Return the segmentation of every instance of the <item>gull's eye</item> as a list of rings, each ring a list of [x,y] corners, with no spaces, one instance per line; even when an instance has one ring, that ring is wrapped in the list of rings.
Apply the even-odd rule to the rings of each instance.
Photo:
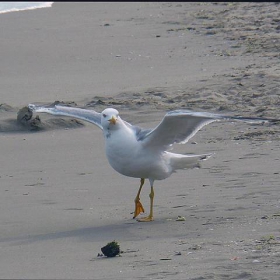
[[[103,117],[106,118],[108,116],[105,114],[103,114]]]

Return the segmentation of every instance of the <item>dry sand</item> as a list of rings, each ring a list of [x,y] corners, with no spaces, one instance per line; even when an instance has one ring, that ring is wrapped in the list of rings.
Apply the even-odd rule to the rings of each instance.
[[[279,279],[280,228],[279,165],[279,124],[268,126],[253,126],[236,123],[215,123],[206,127],[195,136],[190,143],[176,147],[177,151],[194,153],[215,152],[215,156],[203,163],[203,168],[179,172],[168,179],[155,184],[155,221],[151,223],[138,223],[132,219],[133,201],[139,185],[137,180],[119,175],[109,165],[105,157],[102,133],[94,126],[64,119],[41,116],[41,131],[30,131],[16,122],[18,110],[29,103],[51,103],[58,100],[99,111],[108,106],[116,107],[127,121],[147,127],[155,126],[167,110],[183,108],[241,115],[280,118],[279,79],[280,72],[279,53],[280,6],[274,3],[55,3],[52,8],[6,14],[0,15],[1,35],[0,51],[1,63],[0,88],[0,137],[1,141],[0,208],[0,278],[93,279]],[[102,247],[112,240],[120,241],[122,257],[108,258],[96,257]],[[142,202],[148,208],[148,184],[142,193]],[[185,217],[187,221],[175,221],[179,215]]]

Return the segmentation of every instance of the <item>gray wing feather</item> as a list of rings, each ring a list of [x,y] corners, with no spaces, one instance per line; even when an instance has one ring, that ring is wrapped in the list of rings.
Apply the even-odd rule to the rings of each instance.
[[[160,149],[165,149],[175,143],[179,143],[181,144],[185,143],[197,133],[202,127],[215,121],[223,120],[240,121],[252,123],[261,123],[274,120],[265,119],[259,118],[254,118],[234,117],[215,114],[204,112],[194,112],[187,110],[176,110],[170,112],[166,114],[160,124],[155,128],[153,130],[140,132],[139,135],[138,140],[142,142],[144,146],[148,147],[157,147]]]
[[[52,107],[37,106],[29,103],[28,107],[31,111],[41,113],[48,113],[54,115],[64,116],[68,117],[72,117],[86,121],[94,124],[103,130],[101,123],[101,113],[99,113],[93,110],[89,110],[85,109],[71,107],[56,105]]]
[[[140,141],[144,139],[146,135],[152,131],[152,129],[144,129],[138,126],[134,125],[131,124],[123,120],[123,121],[126,125],[127,126],[133,131],[134,131],[134,133],[136,137],[137,141]]]

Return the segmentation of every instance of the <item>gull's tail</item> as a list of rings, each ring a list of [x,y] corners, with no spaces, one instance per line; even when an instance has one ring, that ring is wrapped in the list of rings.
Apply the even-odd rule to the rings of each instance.
[[[199,168],[200,166],[199,162],[203,160],[207,160],[209,158],[213,155],[213,153],[209,154],[195,155],[185,155],[172,153],[168,153],[170,154],[170,164],[172,168],[173,172],[174,172],[177,170],[182,169]]]

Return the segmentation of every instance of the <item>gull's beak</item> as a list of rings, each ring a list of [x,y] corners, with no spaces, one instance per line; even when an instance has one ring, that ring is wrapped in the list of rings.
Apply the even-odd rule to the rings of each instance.
[[[113,115],[112,117],[109,121],[110,123],[115,125],[117,120]]]

